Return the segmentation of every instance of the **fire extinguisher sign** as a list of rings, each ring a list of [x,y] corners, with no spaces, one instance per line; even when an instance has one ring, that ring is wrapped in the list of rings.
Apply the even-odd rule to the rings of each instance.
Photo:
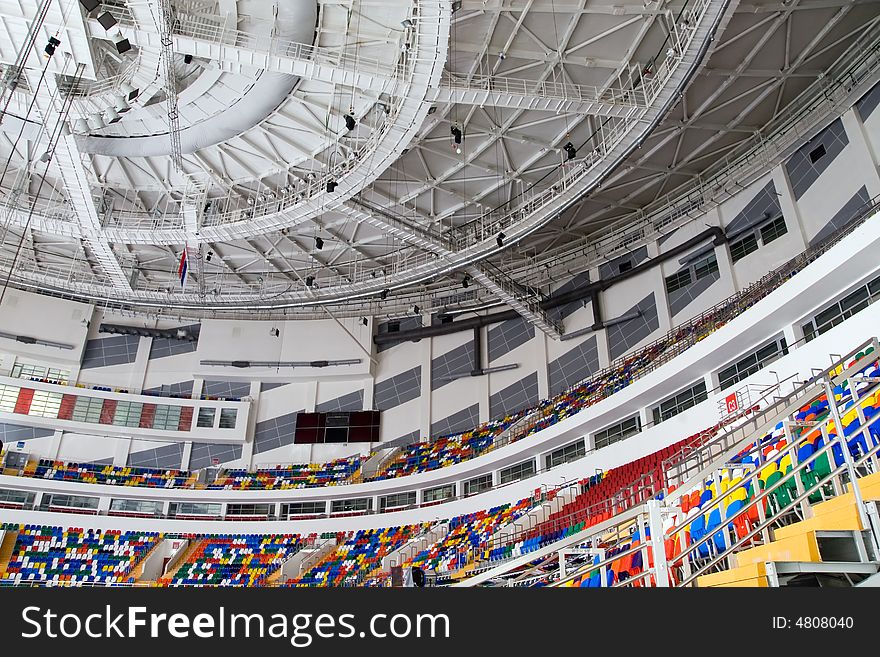
[[[738,397],[736,393],[730,393],[725,399],[725,403],[727,412],[731,413],[735,412],[739,410],[739,401]]]

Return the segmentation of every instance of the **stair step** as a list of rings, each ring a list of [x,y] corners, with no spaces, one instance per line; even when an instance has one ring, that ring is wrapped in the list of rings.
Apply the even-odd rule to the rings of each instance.
[[[743,550],[735,555],[735,559],[737,566],[768,562],[787,561],[820,562],[821,558],[817,539],[815,531],[809,531],[778,539],[767,544]]]
[[[701,588],[716,587],[756,587],[765,588],[769,586],[766,574],[766,566],[764,562],[758,562],[703,576],[697,578],[697,586]]]
[[[777,540],[789,538],[797,535],[819,531],[862,531],[863,528],[851,493],[849,504],[838,509],[775,530],[774,535]]]

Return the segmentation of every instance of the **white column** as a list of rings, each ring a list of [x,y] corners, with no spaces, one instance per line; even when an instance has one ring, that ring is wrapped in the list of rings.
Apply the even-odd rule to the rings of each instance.
[[[243,443],[241,458],[246,467],[251,468],[253,465],[254,440],[256,420],[258,412],[261,389],[261,383],[257,381],[250,382],[250,390],[249,395],[253,400],[250,404],[244,445]]]
[[[432,392],[431,383],[432,369],[431,365],[432,357],[433,338],[423,338],[419,343],[421,350],[421,394],[419,400],[419,420],[417,426],[412,427],[418,429],[420,433],[420,437],[426,438],[430,436],[430,432],[432,411]]]
[[[781,210],[783,215],[786,219],[786,225],[789,232],[799,238],[796,250],[801,252],[807,249],[808,240],[803,227],[803,222],[786,170],[784,166],[777,166],[772,173],[772,178],[777,191]]]
[[[142,390],[144,385],[151,347],[152,342],[152,338],[146,337],[141,337],[138,343],[138,347],[135,361],[129,367],[129,378],[128,389],[135,394],[139,394]]]
[[[539,399],[547,399],[550,397],[549,388],[549,361],[547,343],[548,336],[542,331],[536,331],[536,336],[534,340],[535,346],[535,354],[537,371],[538,387],[538,393]]]
[[[877,196],[880,192],[880,173],[878,173],[878,159],[872,148],[867,136],[865,127],[860,116],[855,108],[850,108],[841,118],[849,140],[853,158],[857,159],[858,175],[865,185],[870,198]]]
[[[479,394],[479,421],[482,423],[490,420],[490,375],[483,375],[485,376],[476,377]],[[488,365],[488,326],[479,327],[479,338],[481,341],[483,356],[482,362],[478,363],[478,367],[482,368],[484,365]]]
[[[192,449],[192,441],[186,441],[183,445],[183,449],[180,468],[182,470],[190,470],[190,465]]]
[[[132,442],[131,436],[126,438],[117,438],[115,451],[113,459],[113,466],[123,467],[127,465],[127,464]]]
[[[657,265],[650,270],[649,274],[652,280],[658,319],[658,327],[661,332],[668,332],[673,326],[671,313],[668,302],[665,286],[665,280],[663,273],[662,265]],[[660,247],[657,241],[651,241],[647,246],[647,252],[649,259],[658,257],[660,253]]]

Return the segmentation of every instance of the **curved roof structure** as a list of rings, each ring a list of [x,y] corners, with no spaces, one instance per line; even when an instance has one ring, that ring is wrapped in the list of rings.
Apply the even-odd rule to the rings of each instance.
[[[763,167],[792,147],[783,137],[796,122],[820,122],[857,89],[838,73],[856,70],[880,33],[875,7],[863,0],[798,0],[740,3],[733,0],[627,0],[612,5],[596,0],[310,0],[296,3],[175,0],[103,3],[115,23],[109,30],[86,11],[45,0],[46,13],[35,39],[27,40],[32,17],[0,4],[10,38],[0,49],[4,70],[0,154],[7,165],[0,181],[3,220],[0,268],[12,285],[143,313],[211,317],[400,316],[415,308],[438,313],[508,305],[554,338],[562,331],[540,308],[552,281],[581,272],[605,258],[724,196],[730,170],[740,171],[742,183],[758,172],[732,168],[740,158],[761,150]],[[56,33],[62,42],[52,57],[43,56],[44,41]],[[181,284],[180,265],[185,251],[190,272]]]

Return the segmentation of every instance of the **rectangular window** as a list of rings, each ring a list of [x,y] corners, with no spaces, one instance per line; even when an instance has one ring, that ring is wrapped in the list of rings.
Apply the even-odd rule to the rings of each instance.
[[[54,393],[38,390],[36,389],[27,415],[50,418],[57,418],[61,403],[62,397],[61,393]]]
[[[464,492],[465,496],[476,494],[492,488],[492,474],[487,474],[476,478],[466,481],[464,485]]]
[[[500,483],[504,484],[523,479],[531,476],[535,474],[535,461],[531,459],[501,470],[500,473]]]
[[[24,363],[16,363],[13,367],[11,376],[17,378],[41,381],[66,385],[68,383],[70,372],[65,370]]]
[[[331,501],[331,513],[363,512],[368,511],[372,508],[372,498],[357,498],[359,499],[337,500]]]
[[[764,226],[760,230],[762,244],[766,245],[784,235],[787,233],[787,228],[784,217],[780,216]]]
[[[157,405],[156,408],[152,428],[158,430],[173,431],[177,431],[179,426],[181,407],[168,405]]]
[[[826,154],[826,150],[824,144],[819,144],[816,148],[810,151],[809,157],[811,164],[815,164],[817,162]]]
[[[801,326],[806,340],[809,341],[829,330],[863,309],[880,298],[880,277],[877,278],[849,293],[841,299],[829,305],[817,313],[807,322]]]
[[[214,518],[221,518],[221,504],[173,502],[169,506],[169,517],[190,516],[194,516]]]
[[[401,493],[384,496],[379,498],[379,506],[380,512],[389,509],[395,509],[413,506],[417,503],[417,495],[415,491],[410,491]]]
[[[99,423],[104,400],[103,399],[83,396],[78,396],[76,400],[72,414],[71,419],[75,421],[86,423],[95,424]]]
[[[714,253],[708,257],[695,263],[694,270],[696,281],[718,272],[718,263]]]
[[[124,499],[111,499],[110,512],[118,514],[130,514],[145,515],[161,517],[163,504],[159,501],[148,501]]]
[[[0,489],[0,504],[14,506],[31,507],[35,497],[35,493],[22,491],[12,490]]]
[[[750,233],[749,235],[737,241],[730,244],[730,251],[732,263],[735,263],[758,249],[758,242],[755,233]]]
[[[215,410],[217,410],[213,408],[204,407],[199,409],[197,421],[197,427],[202,428],[213,428],[214,424]]]
[[[326,512],[326,502],[322,501],[316,502],[284,503],[281,507],[282,517],[301,516],[324,515]]]
[[[595,443],[595,449],[600,449],[607,446],[636,434],[640,432],[641,428],[640,420],[639,416],[634,416],[619,423],[606,428],[596,433],[594,437]]]
[[[97,509],[98,505],[99,499],[95,497],[89,497],[69,495],[54,494],[48,495],[44,494],[40,507],[43,510],[56,507],[91,510]]]
[[[686,287],[691,284],[692,281],[690,269],[685,269],[665,278],[667,294]]]
[[[113,420],[114,426],[133,427],[138,427],[143,409],[143,403],[119,401],[117,404]]]
[[[775,360],[788,353],[787,345],[784,338],[779,338],[742,358],[735,363],[725,368],[719,372],[719,385],[723,390],[743,380],[749,376],[759,371]]]
[[[455,484],[449,484],[449,485],[428,489],[423,491],[423,503],[429,503],[436,502],[455,497]]]
[[[267,517],[274,515],[274,504],[263,503],[261,504],[227,504],[226,517],[244,516]]]
[[[237,410],[233,408],[222,408],[220,412],[219,429],[235,429],[237,418]]]
[[[580,440],[555,450],[546,456],[546,467],[550,468],[579,459],[586,454],[586,448],[584,440]]]
[[[0,385],[0,411],[10,413],[14,412],[15,407],[21,390],[19,386]]]
[[[705,381],[701,381],[696,384],[672,397],[668,398],[652,409],[653,421],[655,425],[662,422],[708,399],[708,397]]]

